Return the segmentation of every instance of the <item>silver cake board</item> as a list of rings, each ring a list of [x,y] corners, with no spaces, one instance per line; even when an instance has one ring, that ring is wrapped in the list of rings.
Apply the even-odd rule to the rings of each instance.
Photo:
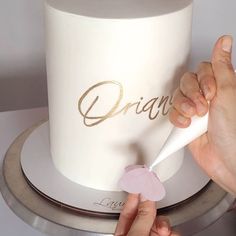
[[[119,213],[123,206],[126,197],[126,193],[119,191],[105,191],[93,189],[76,183],[63,176],[54,166],[50,152],[49,137],[49,126],[47,121],[33,130],[24,143],[21,153],[21,166],[25,176],[32,187],[45,197],[52,201],[69,208],[92,214],[112,214]],[[189,198],[201,190],[210,180],[195,163],[189,153],[186,152],[182,166],[170,179],[163,183],[167,193],[165,198],[157,204],[157,208],[166,208],[177,204]]]
[[[7,204],[14,212],[18,216],[27,223],[37,229],[49,235],[62,236],[92,236],[113,235],[117,223],[118,213],[99,213],[93,212],[92,216],[89,211],[81,211],[87,214],[80,214],[81,210],[71,210],[58,202],[55,204],[34,190],[28,183],[22,171],[20,160],[21,156],[21,152],[25,142],[29,137],[33,130],[37,129],[41,122],[28,129],[17,137],[8,149],[3,162],[0,167],[0,189],[3,197]],[[226,212],[232,205],[234,201],[234,197],[227,193],[211,180],[203,189],[193,196],[184,201],[173,206],[158,210],[158,214],[164,215],[168,217],[174,230],[179,232],[183,235],[191,235],[203,229],[214,222]],[[183,184],[177,188],[184,189]],[[174,182],[173,189],[178,187]],[[42,178],[44,178],[43,173],[42,169]],[[100,217],[102,215],[107,217]]]

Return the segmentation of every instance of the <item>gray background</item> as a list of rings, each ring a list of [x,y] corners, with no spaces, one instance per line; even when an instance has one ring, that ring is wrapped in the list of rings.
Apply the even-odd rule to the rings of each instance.
[[[43,0],[1,0],[0,5],[0,111],[37,107],[47,105],[47,93],[44,46],[44,30],[43,7]],[[235,12],[236,8],[236,0],[195,0],[193,28],[193,39],[191,69],[195,68],[196,64],[203,60],[209,60],[213,44],[218,37],[223,34],[231,34],[236,37],[236,28],[234,24],[236,20]]]
[[[9,0],[5,1],[1,0],[0,3],[0,111],[21,109],[44,106],[47,106],[47,93],[44,48],[43,0]],[[236,20],[236,0],[195,0],[194,12],[193,31],[192,57],[190,67],[192,71],[201,60],[209,60],[213,44],[220,35],[225,34],[231,34],[236,40],[236,28],[235,24]],[[218,236],[236,236],[236,212],[227,213],[227,214],[215,224],[202,233],[197,234],[197,236],[207,236],[211,235]],[[12,225],[11,226],[1,225],[4,220],[0,219],[0,235],[9,236],[21,235],[30,236],[30,235],[39,236],[43,235],[25,224],[20,220],[14,217],[12,212]],[[4,206],[7,215],[11,212],[7,212],[7,206]],[[233,56],[233,61],[235,65],[235,56]],[[18,232],[18,234],[11,234],[14,232]]]
[[[47,104],[46,72],[45,68],[44,47],[44,34],[43,11],[43,0],[0,0],[0,110],[11,110],[34,107],[43,106]]]

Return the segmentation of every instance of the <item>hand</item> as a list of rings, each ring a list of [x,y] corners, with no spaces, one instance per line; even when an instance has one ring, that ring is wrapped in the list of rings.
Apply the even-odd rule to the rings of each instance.
[[[223,36],[217,41],[213,50],[212,58],[211,62],[204,62],[199,65],[197,73],[186,73],[181,79],[180,86],[175,92],[173,103],[173,107],[169,114],[170,121],[176,126],[184,128],[190,125],[192,116],[197,115],[202,116],[209,110],[208,132],[195,140],[188,147],[199,166],[217,183],[227,191],[236,195],[236,105],[236,76],[231,62],[232,40],[231,36]],[[210,102],[208,107],[207,99]]]
[[[141,201],[139,195],[135,194],[128,194],[127,200],[123,209],[120,215],[119,221],[116,228],[115,232],[115,236],[173,236],[178,236],[180,235],[171,231],[170,224],[167,218],[160,216],[156,217],[156,207],[155,202],[150,201],[146,201],[141,198]]]

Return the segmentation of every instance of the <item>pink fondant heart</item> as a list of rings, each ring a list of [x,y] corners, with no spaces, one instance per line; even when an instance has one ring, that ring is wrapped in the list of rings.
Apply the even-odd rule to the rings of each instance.
[[[129,193],[133,193],[140,194],[147,199],[153,201],[159,201],[164,198],[164,197],[166,193],[164,187],[161,182],[157,176],[153,171],[149,171],[149,170],[146,166],[140,165],[132,165],[134,166],[129,166],[125,168],[125,172],[119,181],[119,185],[121,189]]]

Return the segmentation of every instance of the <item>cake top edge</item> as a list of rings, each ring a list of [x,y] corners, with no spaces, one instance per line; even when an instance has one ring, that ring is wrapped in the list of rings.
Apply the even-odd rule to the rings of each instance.
[[[168,14],[179,11],[187,7],[192,4],[193,0],[45,0],[46,4],[47,5],[60,11],[77,15],[91,17],[95,18],[114,19],[130,19],[152,17],[159,16]]]

